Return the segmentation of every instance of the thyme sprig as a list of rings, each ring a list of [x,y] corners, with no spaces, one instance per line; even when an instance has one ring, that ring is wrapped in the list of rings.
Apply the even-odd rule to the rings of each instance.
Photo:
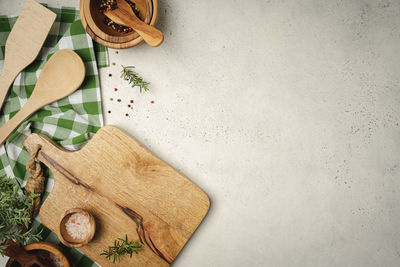
[[[104,250],[100,255],[104,255],[107,259],[111,260],[111,257],[113,257],[113,263],[119,262],[120,260],[120,256],[124,255],[125,254],[129,254],[131,258],[133,254],[133,252],[137,253],[142,250],[142,244],[141,244],[137,241],[128,241],[128,238],[126,234],[125,239],[121,238],[118,238],[118,239],[114,241],[114,245],[113,246],[109,246],[108,250]]]
[[[22,245],[27,239],[40,240],[40,233],[36,234],[32,234],[32,228],[28,231],[24,231],[24,228],[28,229],[31,222],[30,213],[34,198],[39,195],[33,193],[29,194],[22,192],[19,185],[12,182],[10,178],[0,177],[0,254],[3,255],[3,251],[8,247],[3,243],[8,239],[18,242]]]
[[[148,85],[151,83],[144,81],[142,77],[136,72],[134,70],[135,67],[133,66],[124,66],[122,65],[121,78],[128,81],[132,88],[136,86],[137,86],[140,88],[140,92],[142,92],[142,90],[147,91],[149,91]]]

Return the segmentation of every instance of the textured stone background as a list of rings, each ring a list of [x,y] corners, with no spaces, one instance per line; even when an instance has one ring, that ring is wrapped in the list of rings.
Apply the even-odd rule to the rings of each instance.
[[[159,28],[165,33],[165,44],[155,49],[144,45],[110,54],[111,60],[117,65],[101,71],[101,76],[106,123],[116,125],[126,130],[163,159],[182,172],[209,194],[212,206],[208,216],[175,262],[176,266],[400,266],[400,179],[400,129],[399,125],[400,107],[399,75],[400,71],[400,1],[311,1],[255,1],[174,1],[160,0]],[[120,64],[135,65],[144,78],[151,82],[151,92],[140,95],[117,78]],[[1,0],[0,5],[1,14],[18,14],[24,4],[24,0],[10,1]],[[48,1],[54,5],[78,6],[78,1]],[[125,103],[131,99],[135,99],[134,110],[130,112]],[[123,99],[121,103],[108,101],[110,97]]]

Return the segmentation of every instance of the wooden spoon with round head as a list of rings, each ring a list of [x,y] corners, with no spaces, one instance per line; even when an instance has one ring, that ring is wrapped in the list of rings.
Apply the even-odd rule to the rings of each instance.
[[[85,77],[85,67],[81,58],[72,50],[61,50],[52,55],[43,68],[38,79],[32,94],[25,105],[20,109],[18,113],[3,125],[0,129],[0,144],[3,144],[5,141],[18,126],[35,112],[39,109],[46,105],[63,98],[71,94],[79,88]]]
[[[152,26],[147,24],[142,21],[136,16],[128,3],[124,0],[116,0],[117,4],[117,8],[113,10],[110,9],[103,13],[106,15],[106,16],[116,23],[133,28],[140,36],[142,36],[146,43],[154,47],[158,46],[162,43],[164,38],[162,32]]]

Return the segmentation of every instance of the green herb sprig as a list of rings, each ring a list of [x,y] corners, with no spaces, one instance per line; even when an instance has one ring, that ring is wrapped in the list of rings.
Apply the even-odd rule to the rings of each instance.
[[[31,222],[30,213],[34,198],[38,196],[38,194],[25,194],[20,188],[20,186],[12,182],[10,178],[0,177],[0,254],[2,255],[7,246],[2,244],[8,239],[18,242],[22,245],[27,239],[31,238],[34,240],[40,240],[40,233],[36,234],[33,234],[31,229],[25,232],[23,228],[28,229]]]
[[[100,255],[104,255],[107,259],[111,259],[112,256],[113,258],[113,263],[121,261],[120,260],[120,256],[124,255],[125,254],[129,254],[131,258],[133,254],[133,252],[137,253],[142,250],[142,244],[141,244],[137,241],[128,241],[128,238],[126,234],[125,239],[121,238],[118,238],[118,239],[114,241],[114,245],[113,246],[109,246],[108,250],[104,250]]]
[[[132,69],[136,68],[133,66],[124,66],[122,65],[121,78],[128,81],[132,88],[136,86],[137,86],[140,88],[140,92],[142,92],[142,90],[147,91],[149,91],[148,85],[151,83],[144,81],[142,77],[136,72]]]

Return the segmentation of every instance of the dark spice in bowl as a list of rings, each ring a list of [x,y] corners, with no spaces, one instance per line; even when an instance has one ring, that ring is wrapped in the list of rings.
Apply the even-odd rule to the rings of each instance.
[[[43,260],[49,264],[49,266],[56,267],[62,267],[64,266],[61,260],[54,254],[48,251],[44,250],[33,250],[28,252],[29,253],[37,255]],[[21,267],[21,263],[20,265],[17,261],[12,261],[12,264],[11,262],[10,267]],[[37,266],[36,264],[32,266]]]
[[[124,26],[116,23],[107,17],[104,18],[104,23],[109,26],[114,30],[118,32],[125,33],[129,33],[133,31],[134,30],[130,27]],[[117,1],[115,0],[102,0],[100,6],[99,10],[103,13],[108,10],[113,10],[117,8]],[[137,17],[139,18],[139,10],[135,7],[135,3],[129,0],[125,0],[130,6]]]

